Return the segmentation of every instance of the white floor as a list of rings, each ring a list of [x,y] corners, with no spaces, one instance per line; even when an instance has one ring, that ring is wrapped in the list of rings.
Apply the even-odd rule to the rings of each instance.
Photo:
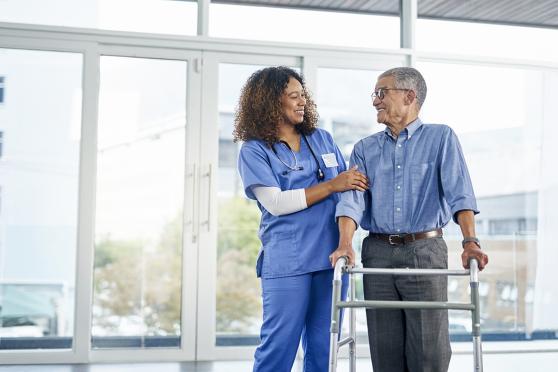
[[[506,342],[483,342],[484,356],[483,354],[484,372],[558,372],[558,340],[548,340],[546,341]],[[171,362],[129,363],[54,365],[2,365],[2,353],[0,353],[0,372],[248,372],[252,371],[252,360],[236,361],[190,362]],[[453,354],[450,365],[449,372],[479,372],[473,371],[472,344],[468,343],[452,343]],[[372,372],[372,367],[369,358],[365,357],[368,353],[367,347],[358,344],[357,353],[357,372]],[[337,372],[349,372],[348,359],[339,359]],[[302,372],[301,352],[295,363],[291,372]]]
[[[148,363],[126,364],[101,364],[79,365],[46,365],[0,366],[0,372],[250,372],[252,365],[250,361],[220,361],[216,362],[184,363]],[[517,352],[513,353],[484,354],[484,372],[558,372],[558,352]],[[452,357],[449,372],[473,372],[471,354],[457,354]],[[360,357],[357,361],[357,372],[372,371],[371,362],[367,359]],[[337,372],[349,372],[348,361],[344,359],[340,359]],[[301,363],[298,359],[292,372],[302,372]]]

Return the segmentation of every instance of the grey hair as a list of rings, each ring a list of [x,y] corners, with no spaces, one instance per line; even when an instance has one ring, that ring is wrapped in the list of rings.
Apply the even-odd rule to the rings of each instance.
[[[416,95],[419,110],[426,99],[427,89],[426,83],[421,73],[416,69],[409,67],[396,67],[383,72],[378,79],[390,76],[394,77],[395,83],[395,88],[413,90]]]

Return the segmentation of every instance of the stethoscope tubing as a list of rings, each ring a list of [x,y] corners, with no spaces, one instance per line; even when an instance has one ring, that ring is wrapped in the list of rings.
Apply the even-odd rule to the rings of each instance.
[[[288,143],[284,141],[279,141],[287,147],[293,156],[295,162],[294,167],[288,164],[280,158],[274,146],[271,146],[272,150],[275,154],[281,163],[290,170],[285,173],[290,173],[290,171],[294,171],[303,170],[302,166],[298,165],[298,160],[294,152]],[[311,153],[311,154],[314,159],[317,166],[317,177],[320,182],[325,178],[324,173],[322,169],[318,159],[309,143],[309,142],[305,135],[302,136]]]

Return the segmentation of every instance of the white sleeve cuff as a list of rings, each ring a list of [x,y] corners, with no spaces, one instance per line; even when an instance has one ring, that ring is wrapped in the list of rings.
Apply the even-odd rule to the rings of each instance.
[[[294,213],[307,208],[305,189],[299,189],[282,191],[277,187],[258,186],[256,187],[252,187],[252,191],[262,206],[270,213],[275,216],[279,216]]]

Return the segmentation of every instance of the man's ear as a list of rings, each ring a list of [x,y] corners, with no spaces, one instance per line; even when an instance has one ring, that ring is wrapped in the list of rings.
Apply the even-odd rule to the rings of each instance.
[[[408,90],[405,97],[405,103],[409,105],[413,104],[416,100],[416,93],[412,90]]]

